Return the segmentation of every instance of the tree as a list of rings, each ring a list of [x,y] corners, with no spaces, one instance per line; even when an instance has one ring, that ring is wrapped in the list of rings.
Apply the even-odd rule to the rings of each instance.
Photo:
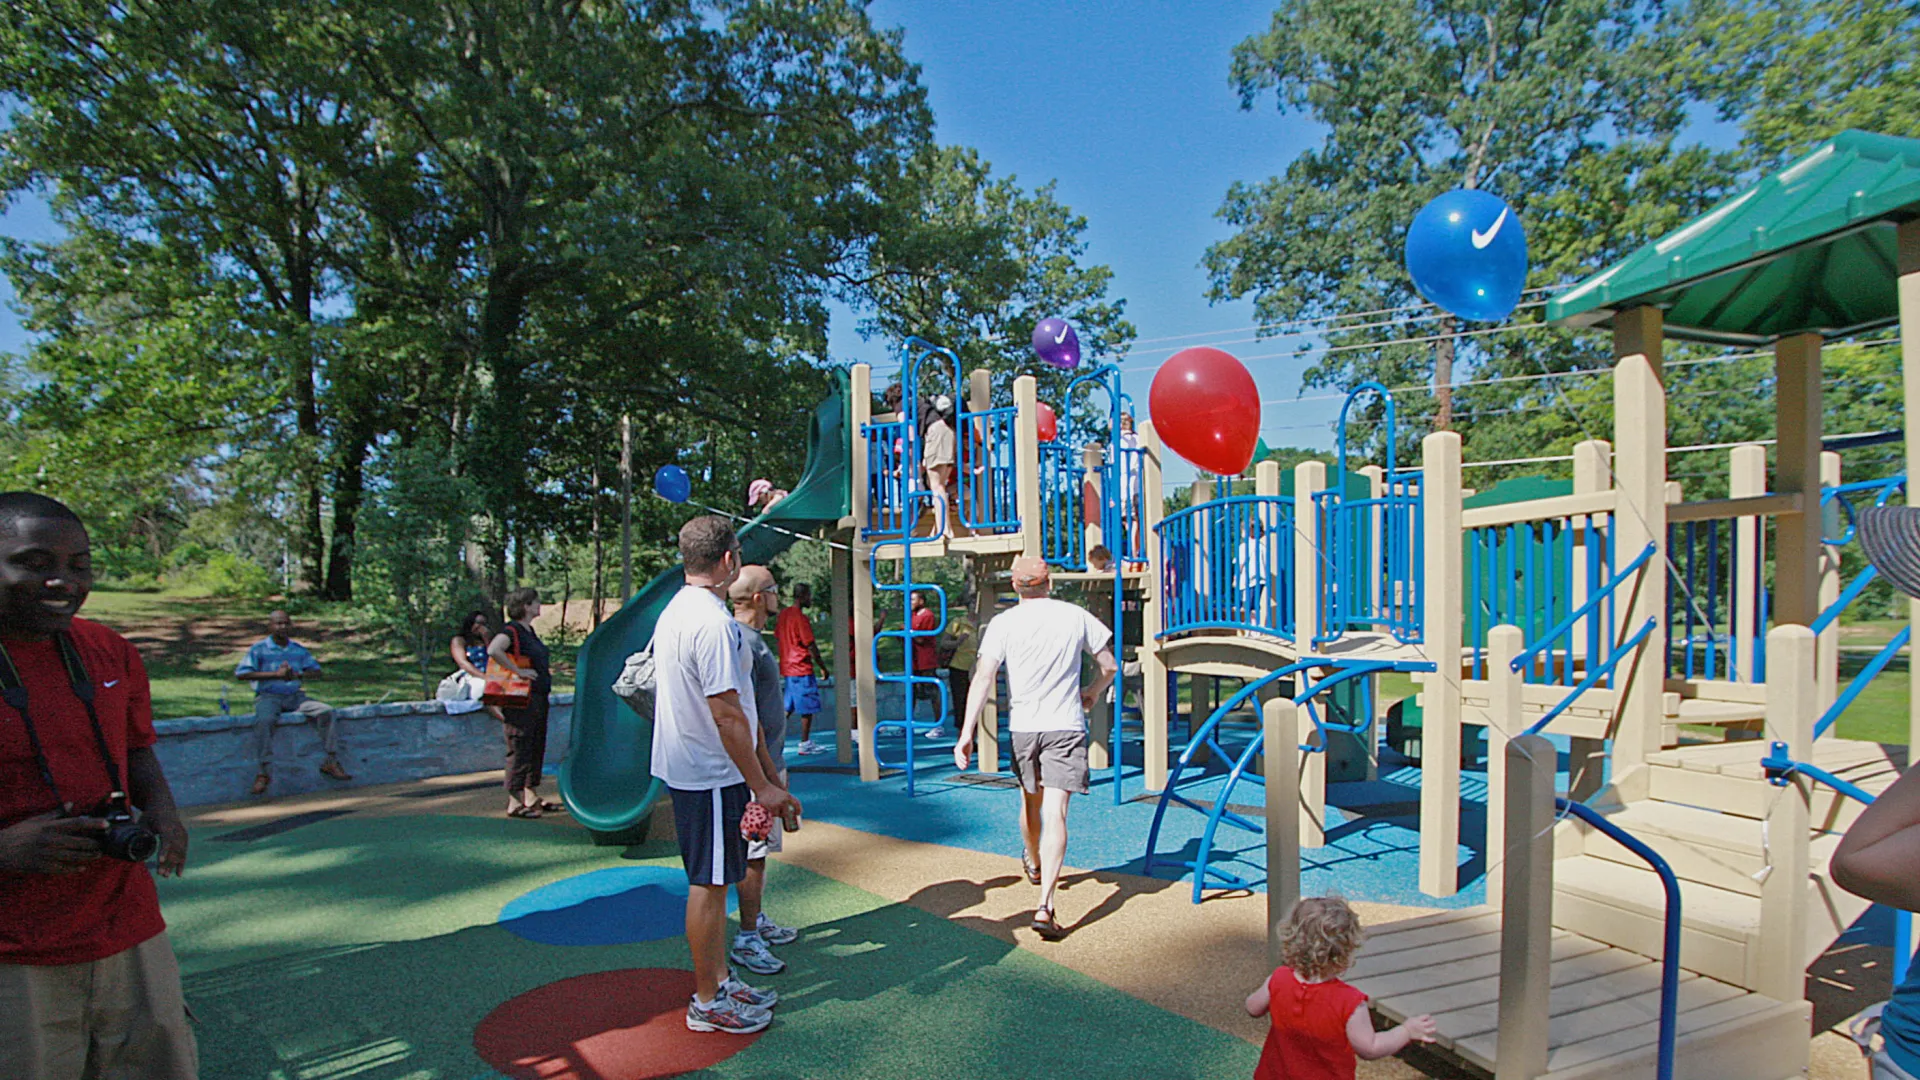
[[[447,448],[423,444],[384,451],[376,462],[379,482],[364,515],[365,558],[383,571],[393,603],[379,609],[396,640],[414,651],[419,665],[422,697],[432,698],[443,636],[475,598],[463,570],[462,552],[469,518],[478,504],[473,483],[455,474]]]
[[[1106,296],[1113,273],[1104,265],[1084,266],[1086,220],[1055,199],[1052,182],[1027,193],[1013,177],[997,178],[975,150],[961,147],[927,147],[914,157],[890,190],[890,223],[848,272],[848,298],[867,313],[862,333],[898,342],[914,335],[956,351],[962,374],[979,367],[1007,375],[1032,374],[1040,379],[1043,395],[1056,401],[1072,376],[1039,361],[1028,345],[1034,324],[1055,315],[1071,321],[1081,342],[1085,368],[1123,353],[1136,332],[1123,318],[1124,302]]]
[[[1206,253],[1216,300],[1253,296],[1259,316],[1268,323],[1396,308],[1419,301],[1401,265],[1403,235],[1416,209],[1445,190],[1456,187],[1493,189],[1515,207],[1528,227],[1535,285],[1563,281],[1570,268],[1609,259],[1685,220],[1723,189],[1733,170],[1729,157],[1676,147],[1686,104],[1645,30],[1658,6],[1638,0],[1600,0],[1443,3],[1438,0],[1291,0],[1276,10],[1270,29],[1235,48],[1231,76],[1246,109],[1271,90],[1283,109],[1298,110],[1329,129],[1319,146],[1298,156],[1280,177],[1232,186],[1220,213],[1238,232]],[[1455,396],[1456,348],[1490,374],[1504,366],[1498,352],[1526,357],[1528,369],[1568,370],[1605,359],[1558,336],[1525,337],[1498,351],[1458,338],[1459,322],[1426,314],[1389,311],[1327,335],[1330,345],[1355,346],[1396,338],[1440,338],[1435,342],[1327,353],[1306,371],[1303,386],[1348,386],[1372,377],[1392,387],[1433,381],[1432,402],[1401,401],[1402,427],[1451,427],[1460,419]]]

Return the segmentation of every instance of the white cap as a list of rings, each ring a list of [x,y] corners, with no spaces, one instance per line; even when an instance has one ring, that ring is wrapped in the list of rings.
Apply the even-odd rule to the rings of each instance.
[[[933,406],[937,412],[944,413],[951,411],[953,407],[952,399],[948,395],[941,394],[934,399]]]

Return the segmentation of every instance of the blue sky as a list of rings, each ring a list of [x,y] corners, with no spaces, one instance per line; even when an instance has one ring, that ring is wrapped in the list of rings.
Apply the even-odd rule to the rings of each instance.
[[[1250,302],[1209,305],[1200,260],[1207,245],[1230,234],[1213,216],[1231,182],[1272,176],[1320,136],[1311,122],[1281,114],[1270,98],[1244,113],[1227,82],[1230,49],[1268,24],[1273,0],[1219,0],[1203,5],[1157,0],[1078,3],[1038,0],[876,0],[870,11],[880,25],[905,27],[907,53],[923,66],[941,141],[977,147],[999,175],[1012,174],[1029,188],[1057,179],[1057,197],[1088,219],[1089,260],[1113,268],[1112,294],[1123,298],[1141,340],[1126,369],[1127,390],[1143,404],[1156,362],[1186,344],[1218,343],[1241,356],[1283,351],[1277,343],[1252,344]],[[1289,357],[1248,363],[1262,390],[1264,435],[1271,444],[1328,446],[1335,402],[1284,403],[1296,395],[1303,362]],[[886,342],[861,340],[849,318],[838,318],[831,341],[834,358],[891,363]],[[21,199],[0,224],[8,235],[40,239],[53,234],[43,203]],[[11,310],[0,315],[0,350],[17,351],[25,341]],[[1170,471],[1170,480],[1190,477],[1183,468]]]

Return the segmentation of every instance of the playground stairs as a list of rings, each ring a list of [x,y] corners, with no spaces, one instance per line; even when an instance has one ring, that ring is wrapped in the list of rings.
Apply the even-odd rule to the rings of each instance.
[[[1376,1014],[1392,1024],[1425,1012],[1434,1015],[1440,1034],[1437,1049],[1475,1069],[1494,1074],[1498,1040],[1501,915],[1495,908],[1472,907],[1374,927],[1345,980],[1367,993]],[[1653,1076],[1657,1050],[1661,965],[1641,952],[1556,927],[1551,948],[1547,1071],[1538,1080],[1620,1080]],[[1686,970],[1679,981],[1675,1080],[1784,1080],[1802,1075],[1797,1064],[1806,1058],[1809,1016],[1807,1003],[1779,1001],[1718,979]]]
[[[1765,743],[1748,740],[1667,749],[1651,757],[1650,797],[1613,809],[1608,818],[1666,858],[1682,885],[1681,963],[1686,970],[1746,988],[1761,982],[1762,941],[1772,936],[1762,924],[1762,888],[1769,871],[1768,838],[1763,820],[1773,799],[1791,797],[1792,789],[1769,785],[1760,766]],[[1660,949],[1664,903],[1660,880],[1635,856],[1582,822],[1567,819],[1556,826],[1553,923],[1614,946],[1657,957]],[[1831,883],[1827,864],[1860,806],[1823,785],[1812,785],[1805,963],[1812,963],[1870,905]],[[1814,762],[1876,795],[1892,784],[1905,764],[1905,748],[1828,737],[1815,742]]]

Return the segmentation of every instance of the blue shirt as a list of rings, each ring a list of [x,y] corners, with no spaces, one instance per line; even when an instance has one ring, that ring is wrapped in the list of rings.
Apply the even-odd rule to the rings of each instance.
[[[304,673],[318,674],[322,669],[314,656],[303,646],[291,640],[284,646],[279,645],[269,636],[250,647],[245,657],[235,670],[237,675],[276,671],[285,663],[296,674],[296,678],[260,680],[252,683],[255,695],[267,693],[284,694],[297,694],[303,689],[297,675]]]
[[[1920,1076],[1920,963],[1909,968],[1907,979],[1894,989],[1882,1014],[1880,1032],[1884,1040],[1886,1053],[1896,1064],[1910,1073]]]

